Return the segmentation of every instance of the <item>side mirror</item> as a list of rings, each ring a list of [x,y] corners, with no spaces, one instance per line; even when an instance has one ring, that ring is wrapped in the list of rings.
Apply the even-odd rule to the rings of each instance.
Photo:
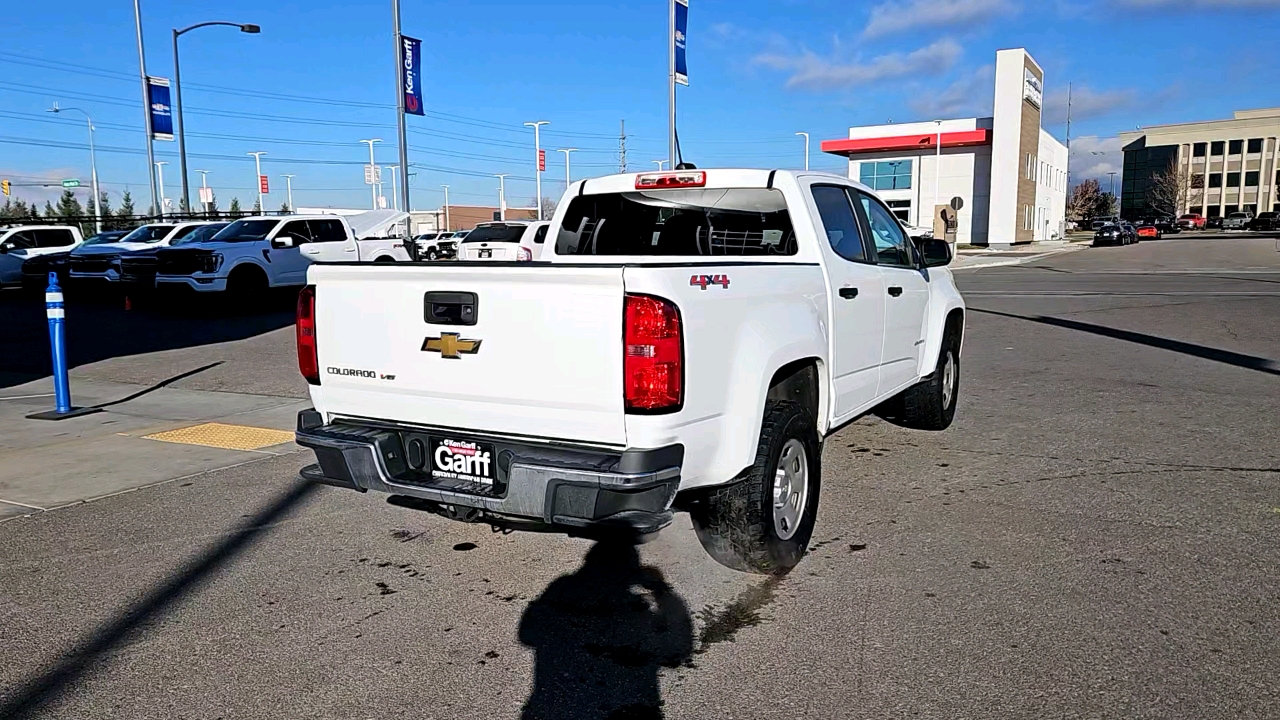
[[[951,244],[945,240],[930,238],[922,238],[917,241],[917,246],[921,254],[923,267],[936,267],[949,265],[953,258]]]
[[[0,244],[0,254],[8,254],[12,248],[11,244],[7,242]]]
[[[275,238],[271,241],[272,248],[282,249],[294,247],[294,241],[292,237],[283,235]]]

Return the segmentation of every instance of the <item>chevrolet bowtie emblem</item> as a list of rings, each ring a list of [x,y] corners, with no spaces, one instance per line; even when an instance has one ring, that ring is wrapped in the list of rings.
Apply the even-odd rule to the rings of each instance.
[[[483,341],[462,339],[455,333],[442,333],[440,337],[430,337],[426,338],[422,347],[423,352],[438,352],[446,359],[460,359],[462,354],[477,354]]]

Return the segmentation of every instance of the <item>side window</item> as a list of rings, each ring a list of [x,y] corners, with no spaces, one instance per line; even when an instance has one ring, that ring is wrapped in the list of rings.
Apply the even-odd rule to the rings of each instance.
[[[307,221],[298,220],[287,223],[277,235],[277,237],[289,237],[293,239],[295,246],[306,243],[311,242],[312,238],[311,234],[307,226]]]
[[[877,264],[884,265],[906,267],[915,267],[914,259],[909,241],[896,219],[880,202],[862,193],[858,193],[871,233],[877,255]]]
[[[533,242],[536,244],[544,244],[549,229],[549,225],[544,225],[537,230],[534,236]]]
[[[47,230],[38,230],[34,231],[36,238],[36,246],[43,248],[68,247],[75,244],[75,240],[74,236],[70,230],[60,229],[51,229]]]
[[[14,249],[27,249],[37,247],[34,231],[29,230],[16,232],[8,236],[4,242]]]
[[[307,222],[309,223],[313,242],[342,242],[348,238],[341,222],[336,220],[312,220]]]
[[[179,229],[170,240],[172,242],[181,239],[190,235],[203,226],[194,225],[190,225]]]
[[[865,263],[866,259],[864,248],[852,206],[844,188],[838,186],[814,185],[811,191],[831,247],[840,256],[848,260]]]

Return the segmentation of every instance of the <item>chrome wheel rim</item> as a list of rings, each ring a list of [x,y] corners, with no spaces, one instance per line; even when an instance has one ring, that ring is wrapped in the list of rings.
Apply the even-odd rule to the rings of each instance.
[[[807,504],[808,484],[808,469],[807,454],[803,443],[796,439],[790,439],[784,444],[776,466],[773,493],[773,520],[776,535],[783,540],[788,540],[794,536],[800,524]]]
[[[942,403],[944,409],[950,407],[955,394],[956,376],[956,366],[953,352],[947,349],[942,369]]]

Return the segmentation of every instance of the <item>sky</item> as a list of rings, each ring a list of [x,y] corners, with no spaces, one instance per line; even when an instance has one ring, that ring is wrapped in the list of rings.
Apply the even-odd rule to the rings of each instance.
[[[1236,109],[1280,106],[1274,71],[1280,0],[691,0],[688,40],[689,86],[678,89],[682,157],[700,166],[803,168],[805,143],[795,132],[812,134],[811,167],[845,174],[846,160],[819,152],[820,140],[846,137],[850,126],[990,114],[996,49],[1025,46],[1046,71],[1045,129],[1065,139],[1067,85],[1072,84],[1072,181],[1120,171],[1118,132],[1155,124],[1226,118]],[[533,133],[523,122],[545,120],[541,143],[548,152],[543,194],[557,197],[564,189],[564,153],[570,147],[573,179],[618,171],[620,121],[626,120],[627,164],[633,172],[666,157],[667,1],[617,2],[403,2],[402,32],[423,40],[425,117],[407,118],[413,208],[437,209],[448,184],[452,204],[497,204],[498,173],[505,173],[508,204],[531,207],[535,195]],[[285,174],[291,174],[295,206],[368,207],[372,199],[362,177],[369,150],[359,140],[377,137],[377,163],[397,163],[394,52],[390,1],[141,0],[148,73],[172,78],[172,29],[214,19],[259,24],[263,32],[252,36],[227,27],[202,28],[180,38],[192,202],[204,170],[224,210],[234,196],[248,209],[257,197],[252,151],[263,151],[263,173],[269,176],[268,210],[285,203]],[[143,210],[149,201],[133,4],[124,0],[60,0],[56,8],[33,2],[11,3],[0,48],[0,176],[14,182],[16,196],[41,202],[61,191],[38,185],[76,177],[89,184],[88,134],[82,115],[47,112],[55,104],[83,109],[94,118],[100,183],[114,206],[128,189]],[[176,142],[156,142],[168,198],[181,197]]]

